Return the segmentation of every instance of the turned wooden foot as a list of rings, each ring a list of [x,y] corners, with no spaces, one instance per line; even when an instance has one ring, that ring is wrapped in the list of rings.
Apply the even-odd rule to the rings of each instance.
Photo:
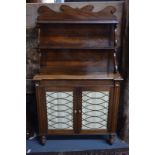
[[[45,145],[46,140],[46,136],[41,136],[40,139],[40,143],[43,145]]]
[[[108,142],[111,146],[113,144],[116,138],[116,134],[110,134],[108,140]]]

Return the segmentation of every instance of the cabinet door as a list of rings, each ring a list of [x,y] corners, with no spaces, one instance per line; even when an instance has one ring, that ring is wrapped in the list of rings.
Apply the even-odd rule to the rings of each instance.
[[[74,100],[75,93],[74,89],[70,88],[50,88],[46,88],[45,91],[46,112],[47,114],[47,129],[49,134],[53,134],[74,133],[75,130],[76,116],[74,113],[74,109],[76,109],[76,104]]]
[[[79,111],[81,112],[81,133],[101,133],[108,132],[108,129],[110,125],[110,113],[111,109],[110,109],[112,101],[112,97],[113,89],[111,88],[84,88],[86,89],[82,89],[81,97],[82,97],[80,109]]]

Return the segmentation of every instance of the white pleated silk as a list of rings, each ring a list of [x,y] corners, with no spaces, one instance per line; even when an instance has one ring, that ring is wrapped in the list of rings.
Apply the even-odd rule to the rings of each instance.
[[[82,94],[82,129],[88,129],[86,130],[97,129],[107,129],[108,110],[109,102],[109,92],[107,91],[98,92],[88,91],[83,91]],[[46,92],[46,99],[47,111],[48,129],[73,129],[73,92]]]
[[[109,103],[109,93],[108,91],[96,92],[89,91],[85,91],[83,92],[82,93],[82,129],[107,129],[108,109]]]
[[[46,92],[46,96],[47,112],[48,125],[48,129],[73,129],[73,92]]]

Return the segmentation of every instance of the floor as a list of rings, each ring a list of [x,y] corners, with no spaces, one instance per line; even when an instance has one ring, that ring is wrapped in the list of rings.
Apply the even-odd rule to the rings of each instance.
[[[113,145],[109,145],[106,141],[106,137],[97,136],[91,137],[93,136],[74,137],[61,137],[63,136],[59,137],[52,136],[54,137],[48,137],[48,140],[47,140],[45,145],[44,146],[40,144],[36,137],[31,138],[28,140],[27,141],[27,154],[31,153],[42,152],[69,152],[74,151],[72,152],[79,151],[84,151],[95,150],[120,149],[128,148],[128,144],[121,140],[117,137]]]

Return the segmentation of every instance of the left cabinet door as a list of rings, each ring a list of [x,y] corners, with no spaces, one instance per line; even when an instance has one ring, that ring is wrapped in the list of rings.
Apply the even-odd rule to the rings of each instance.
[[[45,130],[47,135],[53,134],[74,134],[76,129],[76,122],[77,118],[76,113],[76,100],[75,94],[76,92],[74,88],[68,87],[64,88],[60,87],[40,87],[38,92],[38,96],[40,99],[38,103],[39,112],[40,114],[39,115],[40,119],[39,120],[40,128],[44,127],[44,132]]]

